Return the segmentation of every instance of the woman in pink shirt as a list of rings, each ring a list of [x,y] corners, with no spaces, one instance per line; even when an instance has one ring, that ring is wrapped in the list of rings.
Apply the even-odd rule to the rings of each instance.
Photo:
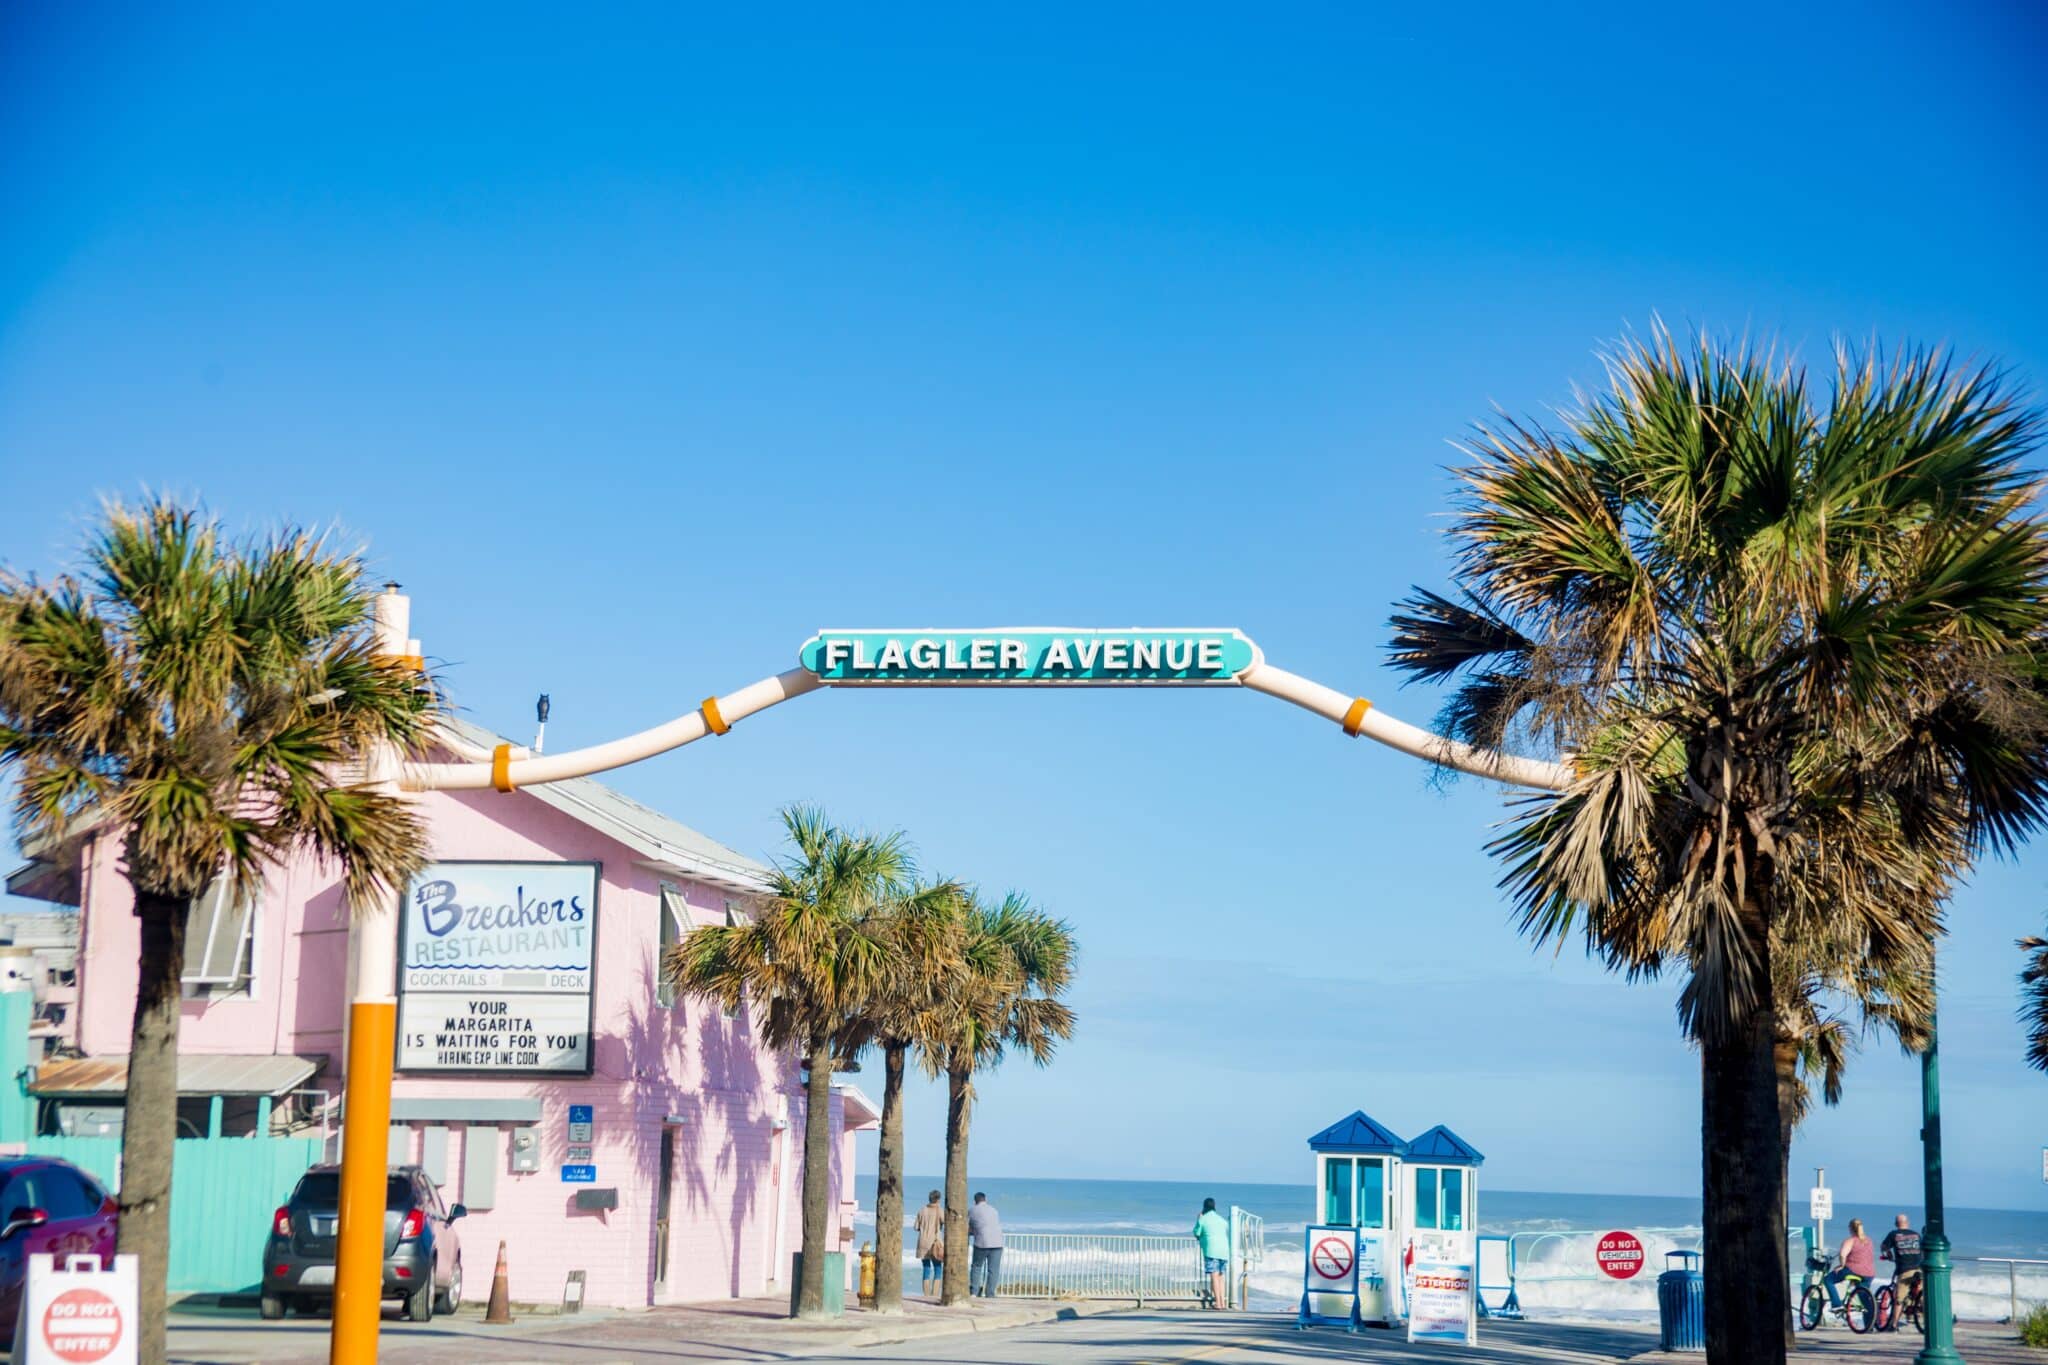
[[[1833,1306],[1840,1307],[1842,1303],[1839,1286],[1846,1277],[1855,1276],[1866,1282],[1873,1280],[1876,1274],[1876,1256],[1874,1244],[1865,1234],[1861,1219],[1850,1219],[1849,1235],[1842,1244],[1840,1250],[1841,1265],[1827,1276],[1825,1283]]]

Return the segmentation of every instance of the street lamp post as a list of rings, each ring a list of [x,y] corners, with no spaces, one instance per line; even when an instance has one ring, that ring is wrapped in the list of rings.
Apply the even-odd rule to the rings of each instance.
[[[1950,1245],[1945,1232],[1942,1175],[1938,1048],[1935,1018],[1930,1014],[1927,1043],[1922,1055],[1923,1148],[1925,1216],[1923,1255],[1925,1344],[1915,1359],[1916,1365],[1947,1365],[1964,1359],[1953,1346],[1950,1269]]]

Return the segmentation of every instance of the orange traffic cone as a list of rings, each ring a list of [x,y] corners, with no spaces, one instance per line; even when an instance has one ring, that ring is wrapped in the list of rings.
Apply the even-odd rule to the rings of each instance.
[[[493,1324],[510,1324],[513,1320],[509,1305],[508,1273],[506,1243],[501,1239],[484,1321]]]

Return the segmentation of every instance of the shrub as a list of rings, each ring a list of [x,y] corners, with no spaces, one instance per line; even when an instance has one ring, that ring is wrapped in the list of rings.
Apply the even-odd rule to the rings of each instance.
[[[2027,1346],[2048,1349],[2048,1305],[2039,1305],[2023,1315],[2016,1323],[2021,1341]]]

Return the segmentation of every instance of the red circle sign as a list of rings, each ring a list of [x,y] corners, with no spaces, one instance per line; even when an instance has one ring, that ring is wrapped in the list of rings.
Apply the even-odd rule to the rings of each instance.
[[[1320,1278],[1333,1281],[1341,1280],[1348,1276],[1352,1268],[1354,1252],[1348,1239],[1336,1237],[1326,1237],[1316,1242],[1311,1253],[1311,1261],[1315,1274]]]
[[[1623,1231],[1613,1231],[1601,1237],[1596,1247],[1595,1258],[1599,1269],[1609,1277],[1624,1281],[1633,1277],[1642,1269],[1645,1257],[1643,1245],[1634,1234]]]
[[[121,1342],[124,1326],[119,1308],[109,1296],[93,1288],[75,1288],[58,1295],[45,1310],[40,1327],[43,1342],[52,1356],[71,1365],[89,1365],[107,1359]]]

